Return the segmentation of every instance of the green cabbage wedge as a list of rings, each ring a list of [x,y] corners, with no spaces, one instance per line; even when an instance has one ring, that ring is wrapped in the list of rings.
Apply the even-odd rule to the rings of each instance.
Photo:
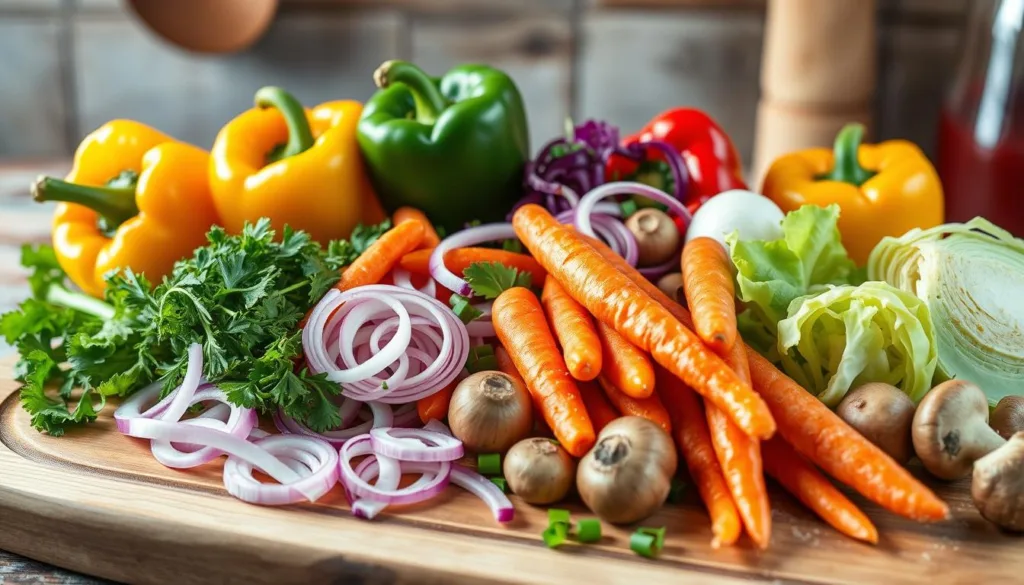
[[[993,404],[1005,395],[1024,394],[1024,242],[984,219],[976,218],[964,224],[947,224],[926,230],[914,229],[901,237],[883,239],[870,255],[868,266],[869,277],[873,280],[883,280],[920,298],[929,308],[935,329],[938,357],[937,379],[960,378],[977,384]]]
[[[789,311],[789,316],[778,323],[778,347],[783,370],[831,408],[835,408],[850,389],[868,382],[884,382],[900,388],[917,403],[930,388],[937,360],[932,324],[927,307],[915,296],[882,282],[867,282],[858,286],[838,286],[816,295],[794,300]]]

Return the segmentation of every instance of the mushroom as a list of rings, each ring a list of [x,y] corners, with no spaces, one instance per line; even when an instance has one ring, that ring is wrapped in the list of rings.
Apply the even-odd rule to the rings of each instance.
[[[972,500],[983,517],[1005,529],[1019,532],[1024,531],[1024,432],[1017,432],[1002,446],[981,458],[975,463],[971,489]]]
[[[672,272],[661,277],[656,284],[658,288],[673,300],[680,303],[685,303],[685,297],[683,287],[682,276],[680,272]]]
[[[1001,436],[1005,439],[1008,439],[1016,433],[1024,430],[1024,396],[1004,396],[997,404],[990,418],[990,426]]]
[[[578,492],[587,507],[605,521],[617,524],[625,524],[640,520],[654,513],[665,501],[669,493],[671,481],[677,467],[677,456],[671,437],[658,425],[644,418],[629,416],[614,420],[603,428],[594,447],[581,459],[576,478]]]
[[[518,441],[528,436],[532,427],[532,407],[531,398],[521,382],[500,371],[480,371],[462,380],[454,390],[449,406],[448,419],[452,432],[469,450],[479,453],[504,452]]]
[[[638,266],[653,266],[665,263],[679,252],[682,241],[678,228],[667,214],[655,208],[646,208],[638,211],[632,215],[626,220],[625,225],[635,237],[638,245]]]
[[[914,418],[915,404],[907,395],[894,386],[884,383],[876,382],[862,385],[848,393],[838,406],[836,412],[841,418],[865,437],[902,465],[907,463],[913,454],[913,446],[911,438],[911,426]]]
[[[1002,445],[1005,441],[987,425],[989,412],[987,398],[978,386],[969,382],[955,379],[942,383],[929,391],[919,405],[913,421],[912,438],[915,451],[926,469],[938,478],[949,480],[959,479],[969,474],[975,461]]]
[[[503,465],[503,473],[506,481],[512,492],[528,503],[541,505],[554,503],[564,498],[571,488],[576,471],[576,461],[552,439],[535,437],[519,441],[507,452]]]

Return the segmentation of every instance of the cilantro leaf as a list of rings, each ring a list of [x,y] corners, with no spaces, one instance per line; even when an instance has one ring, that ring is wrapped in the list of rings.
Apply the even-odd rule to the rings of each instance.
[[[477,262],[469,265],[464,271],[463,275],[475,294],[486,299],[493,299],[509,288],[518,287],[531,288],[531,275],[525,272],[521,272],[517,269],[506,266],[499,262]]]

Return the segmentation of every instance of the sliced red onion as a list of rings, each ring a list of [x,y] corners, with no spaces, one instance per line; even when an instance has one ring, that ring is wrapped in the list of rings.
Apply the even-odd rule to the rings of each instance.
[[[416,290],[432,297],[436,297],[436,281],[431,277],[427,277],[427,281],[422,288],[416,288],[412,282],[412,274],[406,270],[396,266],[392,271],[393,282],[397,286],[411,290]]]
[[[434,393],[454,379],[464,366],[469,350],[469,335],[466,327],[447,306],[426,294],[390,285],[371,285],[356,288],[342,293],[332,289],[315,307],[302,333],[303,350],[310,369],[316,373],[326,373],[329,379],[340,384],[343,396],[362,401],[378,401],[389,404],[410,403]]]
[[[423,429],[378,428],[370,431],[371,443],[373,450],[376,454],[391,457],[401,461],[437,462],[457,460],[464,455],[463,445],[461,441],[451,436]]]
[[[472,291],[468,283],[463,279],[448,270],[444,263],[444,255],[450,250],[488,242],[516,238],[516,234],[510,223],[495,223],[470,228],[454,233],[440,242],[431,255],[428,264],[431,275],[437,283],[462,296],[470,296]]]
[[[493,512],[496,522],[505,523],[513,520],[515,510],[513,504],[498,486],[485,477],[458,464],[453,464],[450,481],[472,493],[485,502]]]
[[[174,393],[174,397],[163,412],[156,417],[162,420],[179,421],[191,403],[192,398],[198,388],[202,376],[203,360],[202,345],[193,342],[188,349],[188,359],[186,371],[181,384]]]
[[[580,231],[589,235],[594,236],[592,232],[585,230],[579,223],[580,219],[588,217],[592,206],[599,201],[611,196],[622,195],[639,195],[666,205],[669,214],[683,218],[686,228],[692,219],[692,215],[683,203],[674,197],[656,188],[637,182],[619,181],[604,184],[592,190],[583,196],[577,209],[577,226]]]
[[[673,254],[671,258],[661,264],[649,267],[641,267],[637,270],[649,280],[654,281],[668,273],[680,270],[680,259],[679,254]]]
[[[376,402],[367,403],[374,417],[357,425],[349,427],[343,427],[321,433],[315,432],[300,422],[295,420],[279,411],[272,416],[275,425],[281,433],[300,435],[317,438],[327,442],[336,448],[342,446],[345,442],[353,437],[364,434],[375,428],[387,428],[392,426],[394,422],[393,412],[389,405]]]
[[[296,503],[304,499],[314,502],[327,493],[337,483],[339,470],[338,465],[338,453],[334,447],[318,439],[293,435],[273,435],[256,441],[255,445],[276,461],[291,460],[299,463],[299,471],[291,470],[298,478],[291,481],[282,481],[278,477],[279,484],[263,484],[253,477],[254,465],[265,471],[261,464],[232,454],[224,465],[224,484],[228,492],[246,502],[265,505],[282,505]]]
[[[383,490],[397,490],[402,476],[402,470],[398,461],[392,458],[378,455],[372,455],[366,459],[362,463],[356,470],[357,475],[366,481],[371,480],[375,472],[377,480],[374,487]],[[387,507],[387,503],[364,498],[360,498],[352,503],[352,511],[355,516],[367,519],[372,519]],[[376,470],[369,470],[370,464],[376,464]]]
[[[230,405],[224,392],[209,385],[196,393],[186,406],[209,401],[217,401],[217,406],[202,413],[195,418],[176,422],[186,425],[198,425],[222,431],[239,438],[246,439],[258,422],[258,418],[254,410]],[[220,456],[223,453],[209,446],[198,447],[194,445],[178,445],[164,441],[152,441],[151,451],[158,462],[170,468],[183,469],[199,466]],[[221,411],[215,410],[220,406],[227,406],[227,417],[223,419],[217,418]]]
[[[351,461],[357,457],[374,454],[370,435],[366,434],[349,440],[341,449],[339,463],[341,480],[350,496],[356,500],[364,498],[383,503],[401,505],[415,503],[430,499],[441,493],[448,484],[452,464],[448,462],[429,463],[417,462],[408,462],[402,465],[402,471],[418,471],[430,476],[423,484],[414,484],[405,488],[387,489],[372,485],[352,468]]]

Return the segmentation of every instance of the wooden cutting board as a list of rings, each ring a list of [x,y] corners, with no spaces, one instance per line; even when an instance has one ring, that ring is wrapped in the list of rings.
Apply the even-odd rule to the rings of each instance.
[[[667,506],[643,525],[668,527],[667,545],[659,560],[636,557],[628,548],[629,530],[604,525],[606,538],[598,545],[568,545],[556,551],[545,548],[539,536],[546,525],[546,511],[516,501],[516,520],[507,527],[496,524],[485,504],[452,485],[438,501],[400,511],[389,511],[370,522],[351,517],[339,488],[318,504],[274,508],[249,505],[230,497],[222,487],[220,461],[186,472],[165,469],[152,458],[146,443],[118,435],[109,416],[57,440],[34,431],[19,404],[9,358],[0,362],[0,548],[62,567],[123,582],[184,585],[195,583],[238,584],[338,583],[355,584],[552,583],[673,583],[987,583],[1020,583],[1024,577],[1024,540],[1000,533],[980,517],[971,504],[967,482],[934,486],[952,508],[955,519],[939,525],[921,525],[899,518],[855,498],[878,525],[882,540],[878,546],[861,544],[838,534],[772,485],[774,529],[770,550],[758,552],[746,542],[735,548],[713,551],[708,520],[692,489],[685,504]],[[577,517],[587,514],[581,506],[569,504]]]

